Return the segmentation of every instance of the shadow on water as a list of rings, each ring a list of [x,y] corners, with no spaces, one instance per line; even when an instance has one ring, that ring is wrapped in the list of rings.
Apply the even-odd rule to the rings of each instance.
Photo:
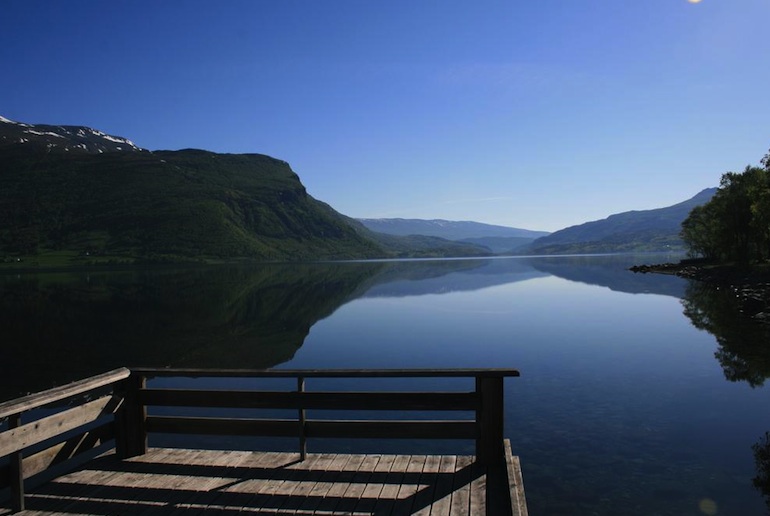
[[[685,314],[696,328],[709,332],[715,337],[718,345],[715,357],[722,367],[725,378],[732,382],[745,382],[753,388],[762,387],[770,376],[770,325],[752,319],[741,312],[741,306],[731,288],[720,288],[704,283],[692,281],[689,285],[682,300]],[[756,475],[752,480],[753,486],[762,493],[770,514],[770,432],[766,432],[752,447],[756,471]]]

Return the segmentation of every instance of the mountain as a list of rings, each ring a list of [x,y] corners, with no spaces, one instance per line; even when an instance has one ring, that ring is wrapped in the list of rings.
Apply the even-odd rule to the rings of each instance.
[[[535,254],[556,254],[602,252],[661,251],[684,248],[679,235],[682,222],[694,207],[707,203],[718,189],[714,188],[705,189],[686,201],[664,208],[640,211],[631,211],[612,215],[605,219],[586,223],[566,228],[536,240],[531,244],[527,252]]]
[[[82,126],[32,125],[13,121],[0,116],[0,151],[12,151],[17,149],[22,151],[41,150],[48,152],[99,153],[120,151],[127,152],[147,152],[126,138],[109,135],[97,130]]]
[[[388,218],[362,218],[357,220],[369,229],[373,231],[390,235],[414,237],[418,235],[425,237],[436,237],[461,243],[479,246],[497,254],[513,252],[538,238],[549,234],[542,231],[536,231],[469,221],[451,221],[439,219],[428,220],[418,219]]]
[[[491,254],[487,248],[430,237],[397,237],[375,233],[309,195],[287,162],[259,154],[219,154],[202,150],[150,151],[140,148],[127,139],[82,126],[31,125],[0,117],[0,236],[0,262],[13,262],[15,267],[195,261],[204,262],[238,259],[289,261],[409,257],[477,256]]]
[[[451,240],[458,240],[487,237],[503,237],[536,238],[547,235],[547,232],[522,229],[503,226],[486,224],[469,221],[451,221],[439,219],[428,220],[418,219],[388,218],[361,218],[357,220],[373,231],[394,235],[418,235],[433,236]]]
[[[375,231],[363,224],[360,220],[346,217],[350,225],[363,237],[376,242],[399,258],[414,257],[424,258],[441,257],[475,257],[489,256],[494,253],[485,246],[470,242],[455,241],[435,236],[417,235],[408,235],[404,236]]]

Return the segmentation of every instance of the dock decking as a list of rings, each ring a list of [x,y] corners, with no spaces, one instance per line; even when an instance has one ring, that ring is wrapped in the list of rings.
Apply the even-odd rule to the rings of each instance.
[[[301,461],[298,453],[192,450],[153,448],[144,455],[120,461],[112,454],[94,459],[75,471],[45,484],[26,494],[26,509],[18,515],[148,515],[217,513],[221,514],[328,515],[348,514],[361,515],[465,515],[486,514],[488,505],[492,514],[507,514],[506,504],[510,504],[505,485],[497,485],[502,492],[495,492],[488,483],[502,481],[468,456],[367,455],[351,454],[309,454]],[[517,499],[523,495],[518,459],[511,461],[518,477],[511,494],[517,498],[515,516],[527,513]]]
[[[403,370],[213,370],[121,369],[0,404],[0,460],[0,514],[184,515],[211,512],[268,514],[449,515],[526,516],[527,511],[518,458],[512,455],[510,442],[504,438],[503,378],[519,375],[512,369]],[[335,454],[307,453],[307,441],[318,438],[347,439],[462,439],[475,441],[475,456],[435,455]],[[148,435],[157,433],[208,436],[249,436],[255,438],[289,437],[298,439],[297,452],[190,450],[148,447]],[[340,379],[360,386],[376,378],[441,379],[440,385],[451,379],[473,379],[472,390],[415,391],[328,389]],[[167,386],[193,384],[165,381],[148,386],[147,379],[170,377],[206,380],[184,388]],[[213,378],[233,378],[237,388],[199,388]],[[252,379],[281,380],[281,389],[259,387]],[[381,419],[351,419],[362,411],[382,413]],[[317,389],[309,391],[306,382],[309,378]],[[223,415],[222,410],[237,410],[236,415]],[[405,418],[405,414],[418,414],[418,419]],[[461,418],[449,418],[447,414],[462,414]],[[276,408],[285,415],[277,419]]]

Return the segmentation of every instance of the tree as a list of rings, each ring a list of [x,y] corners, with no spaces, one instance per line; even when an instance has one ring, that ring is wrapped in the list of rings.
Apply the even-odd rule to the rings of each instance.
[[[742,173],[728,172],[722,175],[718,191],[709,202],[692,210],[682,225],[681,237],[688,247],[691,255],[700,256],[713,260],[742,262],[760,261],[770,258],[770,152],[761,161],[762,167],[748,166]]]

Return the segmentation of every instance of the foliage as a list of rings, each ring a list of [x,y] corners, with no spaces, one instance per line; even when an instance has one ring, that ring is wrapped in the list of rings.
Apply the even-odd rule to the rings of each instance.
[[[770,512],[770,432],[766,432],[764,436],[756,443],[752,445],[752,449],[754,456],[757,475],[752,480],[753,486],[763,494],[768,509]]]
[[[490,251],[470,244],[460,244],[441,239],[381,238],[376,233],[360,231],[359,225],[306,193],[302,183],[286,162],[258,154],[221,154],[191,149],[179,151],[80,153],[48,153],[29,147],[22,148],[0,147],[0,266],[4,268],[86,265],[110,265],[131,263],[208,262],[237,259],[268,261],[303,261],[374,258],[485,255]]]
[[[0,218],[4,223],[0,229],[0,255],[43,255],[63,250],[73,251],[85,262],[107,255],[149,261],[171,261],[243,257],[265,260],[298,260],[383,256],[378,244],[360,237],[340,215],[307,194],[299,179],[286,163],[263,155],[225,155],[193,150],[175,152],[81,154],[1,153],[0,158]]]
[[[741,299],[731,287],[719,287],[703,282],[694,281],[690,283],[682,300],[685,315],[689,318],[694,327],[711,333],[716,339],[718,346],[715,357],[721,366],[726,379],[733,382],[744,381],[752,387],[761,387],[770,376],[770,348],[766,345],[770,340],[770,325],[756,320],[749,316],[751,312],[750,299]]]
[[[704,257],[715,261],[748,263],[770,259],[770,153],[763,158],[761,167],[748,166],[742,173],[727,172],[722,176],[719,189],[711,200],[707,204],[694,208],[683,222],[681,236],[688,247],[691,255]]]

